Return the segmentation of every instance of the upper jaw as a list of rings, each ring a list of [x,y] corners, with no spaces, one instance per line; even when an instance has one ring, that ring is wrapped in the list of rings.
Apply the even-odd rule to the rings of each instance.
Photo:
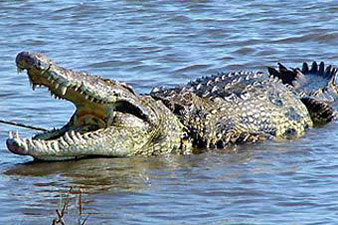
[[[47,87],[53,96],[73,102],[77,107],[85,105],[94,107],[95,108],[100,105],[108,105],[113,108],[117,107],[121,108],[121,105],[126,106],[126,102],[128,107],[132,106],[133,111],[140,117],[148,122],[153,123],[152,119],[149,115],[151,114],[146,107],[140,103],[139,99],[131,87],[127,84],[101,78],[97,76],[91,76],[87,74],[66,69],[59,66],[54,63],[42,54],[36,53],[20,52],[17,57],[16,60],[17,67],[21,70],[26,69],[34,90],[37,85],[41,85]]]
[[[16,58],[16,64],[18,69],[21,70],[28,69],[26,70],[34,69],[42,71],[48,68],[51,63],[45,56],[39,53],[32,53],[26,52],[22,52],[18,54]]]
[[[69,100],[75,104],[78,102],[87,102],[87,99],[89,102],[106,103],[103,99],[91,95],[88,90],[88,84],[85,74],[78,73],[68,70],[62,68],[56,65],[51,61],[47,59],[44,55],[37,53],[22,52],[17,55],[16,60],[16,64],[19,72],[23,70],[27,70],[27,73],[33,90],[35,90],[37,86],[42,86],[47,87],[53,97]]]
[[[102,104],[107,104],[114,103],[118,101],[127,101],[133,104],[138,102],[137,97],[132,88],[127,84],[101,78],[97,76],[89,76],[88,74],[65,69],[57,65],[43,55],[38,53],[20,52],[16,58],[16,64],[19,71],[26,69],[34,90],[37,85],[41,85],[47,87],[55,95],[60,98],[66,99],[76,104],[76,100],[81,101],[79,102],[89,101]],[[79,99],[73,99],[74,95]]]

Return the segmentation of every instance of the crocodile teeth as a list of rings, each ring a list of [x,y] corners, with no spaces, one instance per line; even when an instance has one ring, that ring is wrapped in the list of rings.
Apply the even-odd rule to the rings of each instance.
[[[44,149],[44,146],[42,142],[40,141],[35,141],[35,143],[38,149]]]
[[[81,136],[80,132],[76,132],[75,134],[75,131],[73,136],[72,134],[73,138],[77,138],[79,141],[83,140],[82,136]]]
[[[8,139],[13,139],[13,135],[12,131],[10,131],[8,137],[10,138]]]
[[[20,143],[23,147],[24,149],[28,149],[28,146],[26,142],[27,139],[23,139],[21,143]]]
[[[74,91],[78,91],[78,90],[80,87],[79,86],[75,86],[74,89]]]
[[[54,89],[58,89],[60,85],[59,83],[55,83],[54,87],[56,88]]]
[[[20,139],[18,131],[16,131],[15,136],[15,138]]]
[[[91,100],[89,101],[96,102],[96,99],[93,97],[92,97],[88,99]]]
[[[54,142],[48,141],[50,142],[45,142],[45,143],[47,147],[47,149],[53,149],[53,145],[51,144]]]
[[[65,95],[67,91],[67,87],[63,86],[62,85],[61,90],[62,95]]]
[[[57,141],[53,141],[52,143],[51,141],[52,149],[54,149],[56,151],[60,151],[58,142]]]
[[[59,139],[59,144],[63,146],[63,147],[67,147],[69,145],[65,139],[66,138],[62,137]]]
[[[87,133],[86,132],[83,136],[84,141],[85,140],[89,140],[90,138],[89,134]]]
[[[70,144],[74,142],[73,141],[69,132],[66,132],[64,136],[64,140],[68,143]]]
[[[31,145],[34,149],[35,147],[35,146],[32,139],[30,138],[26,141],[27,143],[27,144]]]
[[[75,131],[73,130],[72,129],[69,133],[71,138],[74,138],[75,136]]]

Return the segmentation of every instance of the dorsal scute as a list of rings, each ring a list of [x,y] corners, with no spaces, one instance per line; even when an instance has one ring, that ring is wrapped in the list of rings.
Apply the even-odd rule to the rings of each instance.
[[[241,86],[239,90],[245,89],[243,87],[247,86],[251,86],[255,81],[259,82],[269,78],[267,75],[260,72],[253,72],[249,71],[245,72],[241,71],[240,72],[220,73],[207,77],[202,77],[190,82],[186,85],[178,87],[172,88],[155,88],[151,91],[151,95],[162,99],[171,97],[175,94],[182,94],[186,92],[190,92],[194,93],[198,97],[208,98],[212,99],[216,97],[225,97],[225,99],[231,101],[235,99],[235,103],[246,97],[241,98],[241,93],[239,93],[235,96],[230,96],[230,94],[233,94],[234,87]],[[264,79],[262,78],[264,75]]]
[[[330,103],[336,100],[338,96],[338,86],[337,82],[338,78],[338,70],[331,65],[326,66],[324,62],[320,62],[319,65],[315,60],[310,67],[308,63],[304,62],[301,69],[299,68],[288,68],[282,64],[278,62],[278,68],[268,67],[268,72],[271,76],[280,78],[283,83],[292,87],[301,97],[306,96],[314,98],[320,101],[326,102]]]

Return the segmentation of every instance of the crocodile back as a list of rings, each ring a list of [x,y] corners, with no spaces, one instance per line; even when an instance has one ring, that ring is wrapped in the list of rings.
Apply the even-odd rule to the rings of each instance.
[[[250,142],[254,142],[265,139],[297,137],[303,134],[307,127],[312,126],[312,122],[306,108],[294,92],[288,88],[278,79],[262,73],[244,72],[238,72],[236,73],[223,73],[208,77],[201,78],[191,82],[184,86],[169,89],[163,88],[159,88],[155,89],[151,92],[151,96],[161,101],[177,115],[185,126],[194,144],[201,147],[223,147],[229,143]]]

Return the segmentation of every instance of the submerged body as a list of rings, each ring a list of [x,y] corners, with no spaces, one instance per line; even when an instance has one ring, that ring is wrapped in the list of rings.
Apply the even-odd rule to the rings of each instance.
[[[22,52],[16,58],[17,67],[21,70],[26,70],[34,89],[37,84],[48,88],[52,95],[72,102],[76,108],[75,112],[68,123],[60,129],[38,134],[31,138],[26,139],[10,133],[7,143],[8,149],[14,153],[24,155],[28,155],[40,160],[62,160],[94,156],[114,156],[155,155],[172,153],[189,154],[197,149],[222,148],[228,145],[271,139],[300,137],[308,127],[313,127],[314,118],[324,118],[327,123],[335,117],[335,112],[325,103],[320,102],[307,96],[300,97],[299,92],[292,86],[288,85],[276,75],[270,75],[262,73],[234,73],[222,74],[197,80],[184,86],[171,89],[155,88],[150,94],[142,95],[136,95],[132,88],[126,84],[68,70],[58,66],[41,54]],[[336,72],[330,75],[335,80],[337,76]]]

